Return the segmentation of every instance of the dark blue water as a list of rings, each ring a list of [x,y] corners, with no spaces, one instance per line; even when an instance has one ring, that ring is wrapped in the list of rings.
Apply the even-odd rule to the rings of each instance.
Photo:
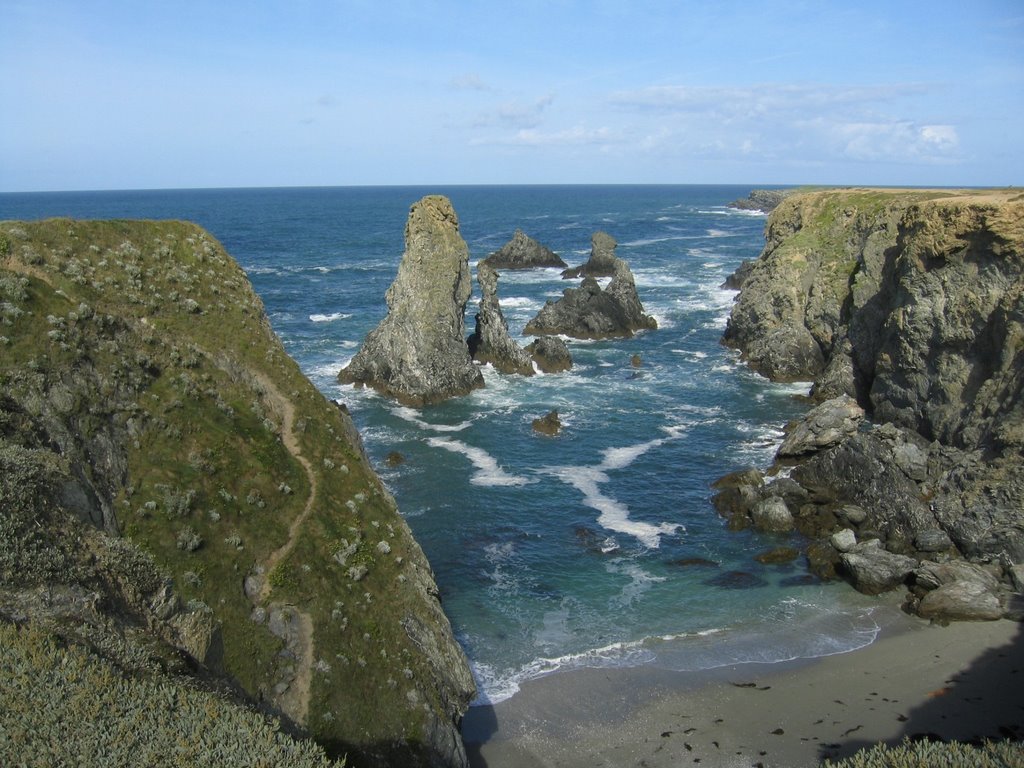
[[[841,587],[805,584],[803,566],[761,566],[752,556],[787,540],[753,532],[729,533],[710,505],[709,482],[730,470],[770,462],[785,422],[805,409],[794,397],[807,387],[774,385],[746,369],[719,341],[734,295],[719,286],[742,259],[755,257],[763,244],[764,216],[729,210],[725,203],[750,191],[748,186],[543,186],[537,187],[339,188],[0,194],[0,219],[47,217],[188,219],[207,227],[246,269],[285,347],[324,394],[347,402],[385,481],[435,568],[445,607],[474,667],[485,701],[509,696],[524,678],[571,666],[653,663],[676,669],[696,669],[743,661],[769,661],[841,652],[870,642],[876,631],[870,602]],[[619,241],[618,255],[630,263],[642,301],[660,327],[630,340],[569,343],[576,365],[570,373],[526,378],[485,370],[486,387],[469,396],[420,411],[399,406],[368,391],[339,386],[334,378],[386,311],[384,296],[402,255],[405,219],[410,205],[428,192],[451,197],[474,263],[505,243],[519,227],[576,265],[587,258],[591,233],[603,229]],[[514,336],[539,309],[568,285],[555,270],[502,273],[498,291]],[[731,569],[750,573],[761,586],[737,590],[710,584],[709,579]],[[536,435],[530,421],[557,408],[565,427],[557,439]],[[382,459],[395,450],[405,462],[389,469]],[[718,567],[681,564],[700,557]]]

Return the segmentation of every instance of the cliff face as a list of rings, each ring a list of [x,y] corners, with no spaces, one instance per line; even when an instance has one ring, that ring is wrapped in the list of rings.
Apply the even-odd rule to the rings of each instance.
[[[363,453],[346,412],[323,398],[285,354],[243,272],[206,232],[185,223],[51,221],[0,224],[0,512],[0,621],[30,624],[127,671],[162,676],[169,684],[232,689],[355,765],[464,765],[458,722],[473,693],[471,674],[440,606],[429,565]]]
[[[845,395],[855,398],[877,425],[802,460],[791,474],[800,489],[790,489],[788,505],[818,522],[805,528],[812,534],[847,525],[860,539],[875,539],[891,552],[928,560],[953,553],[977,560],[1005,560],[1007,567],[1024,562],[1024,311],[1024,196],[1014,192],[846,190],[795,195],[783,201],[768,220],[765,250],[744,279],[724,337],[754,367],[772,379],[814,380],[813,395],[819,402]],[[856,581],[856,552],[830,559]]]
[[[441,196],[427,196],[412,206],[405,230],[406,247],[395,280],[386,293],[388,315],[366,338],[357,354],[338,377],[344,383],[364,383],[407,404],[420,406],[467,393],[483,385],[482,375],[472,362],[464,335],[464,312],[472,291],[468,262],[468,248],[459,234],[457,217],[449,200]]]

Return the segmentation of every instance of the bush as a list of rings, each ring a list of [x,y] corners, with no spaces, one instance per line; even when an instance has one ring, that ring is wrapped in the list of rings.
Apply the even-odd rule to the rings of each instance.
[[[837,762],[825,761],[823,765],[829,768],[1024,768],[1024,745],[1020,742],[986,742],[980,747],[955,742],[913,741],[906,740],[895,748],[881,743]]]

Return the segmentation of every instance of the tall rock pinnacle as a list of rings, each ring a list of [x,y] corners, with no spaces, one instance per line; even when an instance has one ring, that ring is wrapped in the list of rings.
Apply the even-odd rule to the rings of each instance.
[[[357,354],[339,376],[340,382],[366,384],[409,405],[422,406],[467,393],[483,385],[483,377],[471,359],[464,335],[464,312],[472,290],[468,261],[468,247],[460,235],[457,215],[446,196],[425,196],[411,207],[405,230],[405,249],[396,278],[386,293],[388,314],[376,328],[368,334]]]

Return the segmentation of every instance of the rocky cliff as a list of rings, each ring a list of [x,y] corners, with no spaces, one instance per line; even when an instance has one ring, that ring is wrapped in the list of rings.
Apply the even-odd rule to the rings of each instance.
[[[482,375],[473,363],[465,339],[464,312],[472,290],[468,261],[468,248],[459,233],[458,218],[449,200],[441,196],[427,196],[412,206],[405,229],[405,248],[395,280],[386,293],[388,314],[366,338],[357,354],[338,377],[344,383],[366,384],[407,404],[421,406],[464,394],[483,385]]]
[[[239,763],[255,748],[259,758],[281,765],[324,764],[321,748],[299,747],[279,730],[310,736],[331,755],[348,755],[350,765],[464,765],[458,722],[474,691],[468,666],[441,608],[429,564],[369,464],[348,414],[321,396],[283,350],[242,270],[207,233],[187,223],[50,221],[0,224],[0,631],[17,648],[0,676],[3,700],[3,750],[67,749],[77,761],[121,754],[126,764],[185,742],[199,763]],[[54,711],[86,725],[52,740]],[[83,675],[58,681],[44,677],[52,657]],[[26,697],[26,682],[61,701],[45,711]],[[161,732],[148,732],[147,711],[161,712]]]
[[[1013,192],[845,190],[796,195],[783,201],[768,220],[765,250],[744,279],[724,337],[755,368],[773,379],[814,381],[812,395],[834,413],[818,413],[793,431],[818,432],[849,417],[849,397],[868,413],[869,424],[804,451],[788,480],[761,489],[723,492],[719,508],[750,511],[768,495],[781,498],[795,517],[794,524],[814,538],[848,530],[838,544],[830,538],[813,553],[825,573],[834,568],[867,591],[879,591],[877,574],[865,578],[864,562],[889,563],[888,587],[908,582],[920,602],[941,585],[920,564],[959,556],[984,564],[1007,585],[1024,574],[1017,564],[1024,563],[1024,365],[1024,195]]]

